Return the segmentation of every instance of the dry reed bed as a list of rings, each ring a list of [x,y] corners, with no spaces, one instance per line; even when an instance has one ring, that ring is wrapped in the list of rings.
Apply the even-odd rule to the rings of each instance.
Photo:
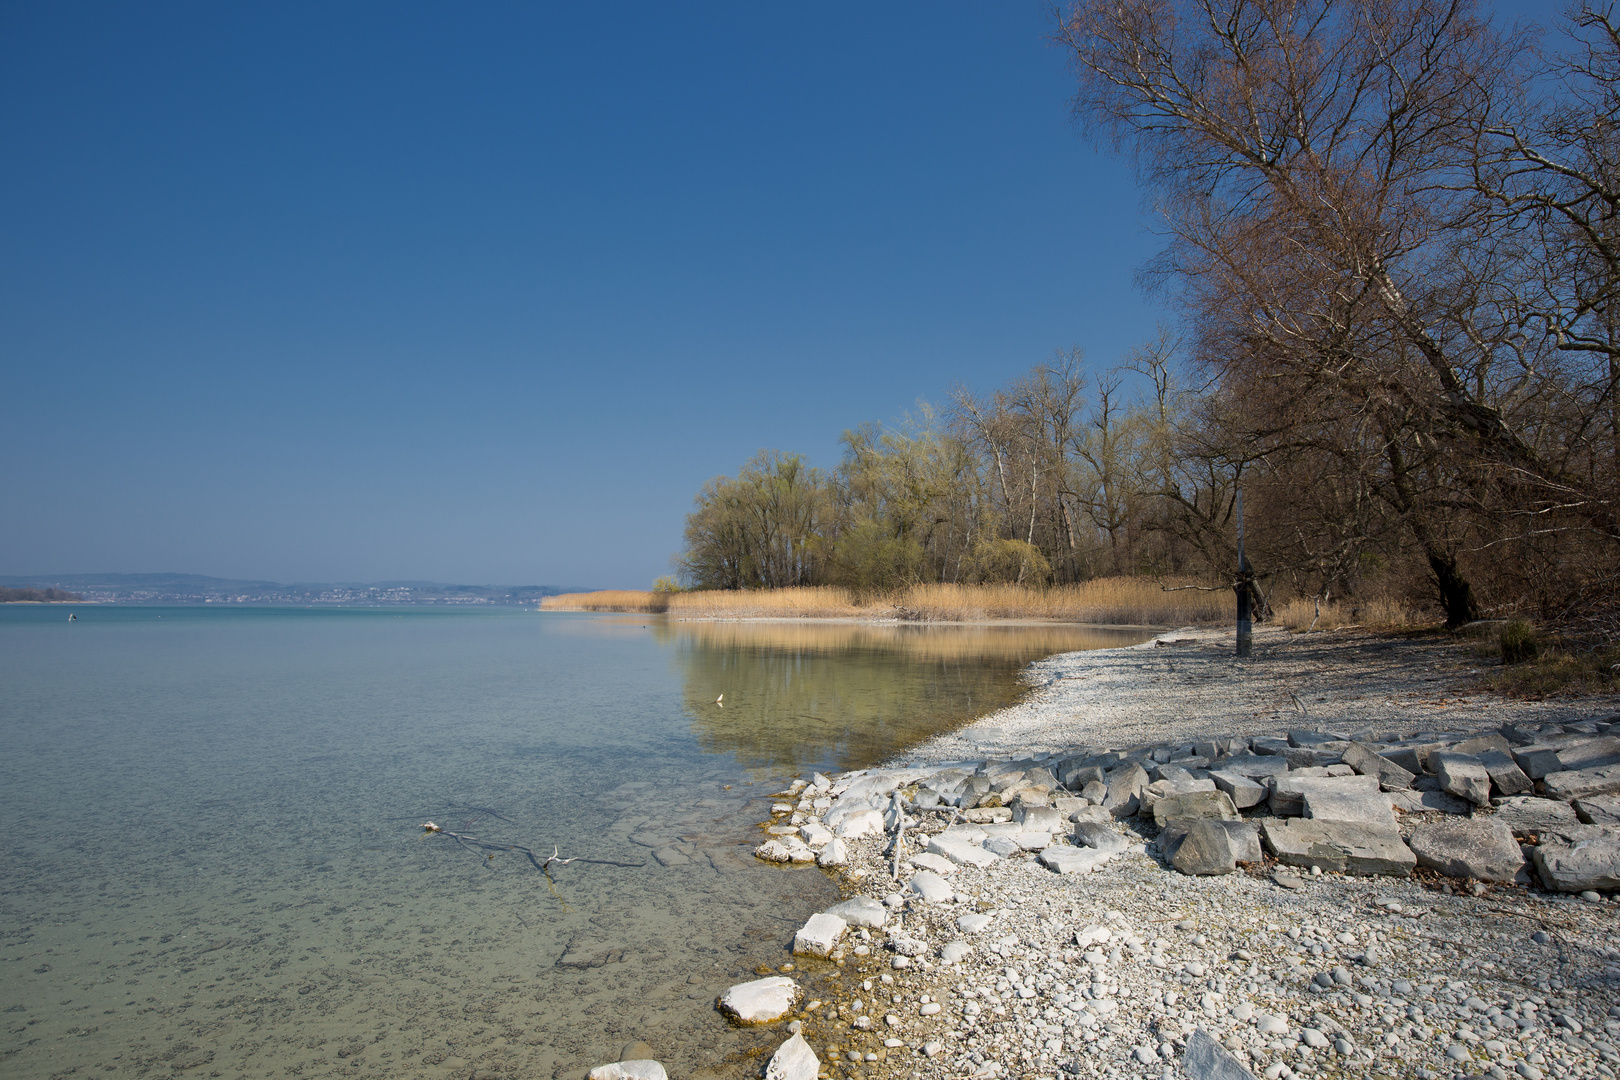
[[[1025,662],[1032,658],[1091,648],[1121,646],[1135,640],[1129,631],[1074,624],[935,626],[929,624],[727,619],[678,621],[662,625],[657,631],[661,637],[717,651],[766,648],[799,654],[864,652],[886,652],[921,661],[1001,660]]]
[[[545,598],[543,610],[663,613],[681,619],[788,618],[895,619],[924,622],[968,622],[1010,620],[1033,620],[1128,625],[1181,625],[1219,621],[1231,616],[1231,591],[1175,587],[1200,583],[1119,577],[1094,580],[1080,585],[1041,589],[1012,585],[920,585],[864,600],[845,588],[823,587],[751,591],[705,591],[667,594],[624,590],[574,594]]]

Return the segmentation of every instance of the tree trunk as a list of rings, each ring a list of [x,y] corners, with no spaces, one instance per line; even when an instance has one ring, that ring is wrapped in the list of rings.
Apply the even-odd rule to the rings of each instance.
[[[1428,563],[1435,577],[1442,605],[1446,615],[1446,626],[1453,629],[1479,618],[1479,611],[1469,582],[1463,575],[1454,556],[1448,553],[1431,550],[1427,554]]]

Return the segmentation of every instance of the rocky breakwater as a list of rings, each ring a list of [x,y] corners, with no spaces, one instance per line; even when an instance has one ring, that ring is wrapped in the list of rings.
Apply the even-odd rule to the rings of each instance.
[[[1116,748],[1088,746],[1026,758],[882,769],[796,782],[778,800],[759,859],[837,869],[853,896],[811,919],[782,946],[836,989],[812,1001],[781,975],[736,987],[720,1002],[772,1000],[736,1022],[783,1025],[788,1036],[764,1071],[779,1080],[869,1076],[1285,1078],[1297,1076],[1586,1078],[1620,1076],[1620,951],[1615,951],[1620,879],[1620,729],[1610,720],[1503,729],[1491,734],[1300,730],[1266,736]]]

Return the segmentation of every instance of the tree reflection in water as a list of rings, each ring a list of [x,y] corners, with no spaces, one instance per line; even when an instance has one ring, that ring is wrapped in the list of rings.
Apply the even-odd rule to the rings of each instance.
[[[777,770],[850,769],[873,765],[929,737],[1016,702],[1029,689],[1019,676],[1029,663],[1057,653],[1134,644],[1149,638],[1151,630],[1056,624],[942,626],[796,622],[659,622],[652,627],[661,642],[671,643],[683,677],[683,704],[705,749],[734,755],[745,766]]]

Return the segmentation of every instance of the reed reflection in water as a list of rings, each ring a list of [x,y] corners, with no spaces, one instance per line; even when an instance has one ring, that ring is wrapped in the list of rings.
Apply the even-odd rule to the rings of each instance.
[[[1149,639],[1153,630],[1064,624],[928,626],[754,621],[750,622],[658,622],[652,627],[661,642],[671,642],[683,681],[683,703],[706,750],[729,753],[751,768],[842,770],[874,765],[928,738],[1019,701],[1029,688],[1020,676],[1029,663],[1057,653],[1131,645]]]

